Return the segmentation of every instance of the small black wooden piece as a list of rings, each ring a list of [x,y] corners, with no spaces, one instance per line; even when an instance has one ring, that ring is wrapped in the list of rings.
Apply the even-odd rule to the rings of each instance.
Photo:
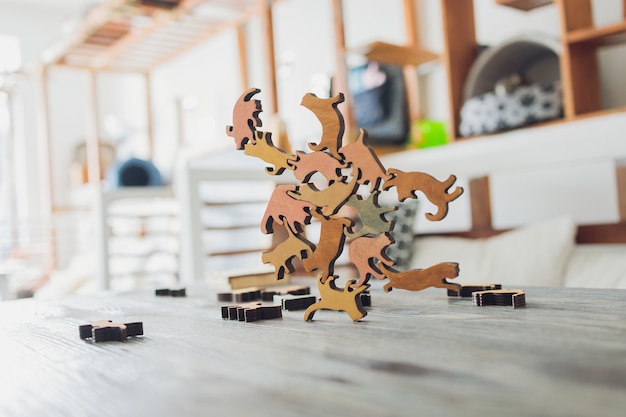
[[[479,291],[498,290],[502,288],[500,284],[476,284],[472,285],[462,285],[460,291],[453,289],[447,289],[447,295],[451,297],[472,297],[472,293]]]
[[[186,297],[186,288],[174,289],[162,288],[164,289],[156,289],[155,291],[155,295],[158,296],[162,296],[181,297]]]
[[[86,339],[91,338],[95,343],[109,341],[126,341],[127,337],[143,335],[143,322],[121,323],[114,323],[109,320],[101,320],[99,321],[95,321],[88,324],[79,326],[79,334],[81,339]]]
[[[301,295],[286,294],[282,295],[275,295],[273,298],[274,303],[279,304],[285,310],[305,310],[311,305],[317,302],[317,298],[313,295]]]
[[[273,301],[274,295],[284,295],[288,294],[295,295],[306,295],[310,294],[310,286],[288,286],[290,287],[270,289],[265,289],[261,291],[262,301]]]
[[[368,289],[360,294],[361,303],[363,307],[371,307],[371,295]]]
[[[512,306],[513,308],[517,308],[525,306],[525,291],[518,289],[501,289],[497,290],[481,291],[472,293],[472,296],[474,305],[479,306],[495,305],[500,306]]]
[[[218,301],[222,302],[226,302],[245,303],[255,301],[261,299],[261,289],[257,288],[247,288],[245,289],[236,290],[229,292],[223,292],[217,294]]]
[[[282,316],[281,306],[279,305],[264,306],[259,303],[250,303],[249,304],[222,306],[221,309],[223,319],[237,320],[239,321],[252,322],[260,320],[266,320],[270,319],[281,318]]]

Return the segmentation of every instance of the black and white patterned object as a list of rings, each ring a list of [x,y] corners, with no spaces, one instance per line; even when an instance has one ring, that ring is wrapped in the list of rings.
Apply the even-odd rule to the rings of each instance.
[[[399,270],[403,271],[409,268],[413,253],[413,245],[414,233],[413,228],[417,214],[418,206],[418,200],[412,199],[401,203],[396,211],[386,214],[386,217],[390,220],[394,220],[395,224],[391,234],[395,241],[385,250],[388,257],[396,261],[395,267]]]
[[[550,83],[519,86],[512,91],[501,95],[491,92],[468,99],[462,106],[461,112],[460,135],[468,136],[495,132],[530,125],[541,121],[545,121],[562,117],[563,105],[561,85],[560,80]]]

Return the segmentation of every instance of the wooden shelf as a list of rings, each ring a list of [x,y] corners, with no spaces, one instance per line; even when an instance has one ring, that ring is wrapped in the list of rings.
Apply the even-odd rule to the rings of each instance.
[[[496,3],[500,5],[507,6],[519,9],[525,11],[527,11],[543,6],[553,3],[553,0],[496,0]]]
[[[626,43],[626,12],[622,21],[601,27],[593,27],[592,0],[496,0],[497,4],[519,8],[525,10],[553,3],[558,11],[561,39],[560,71],[563,94],[564,119],[546,123],[560,123],[588,117],[593,117],[626,110],[622,108],[612,109],[603,109],[602,105],[598,56],[598,49],[604,46]],[[477,45],[475,36],[473,0],[459,2],[452,0],[441,0],[444,25],[444,34],[446,46],[443,60],[448,72],[451,136],[457,139],[462,139],[459,134],[460,112],[463,102],[462,92],[467,74],[475,59]],[[626,0],[624,0],[624,9],[626,9]]]
[[[108,0],[92,8],[76,30],[69,36],[61,40],[44,54],[44,63],[100,70],[128,72],[149,72],[157,66],[165,63],[209,38],[226,29],[240,25],[259,12],[259,0],[240,0],[229,2],[214,0],[180,0],[164,1]]]
[[[626,21],[621,22],[601,27],[595,27],[578,29],[567,33],[566,40],[568,44],[584,43],[592,47],[618,44],[626,42]]]
[[[350,52],[355,52],[364,55],[368,60],[395,65],[411,65],[417,67],[421,65],[438,59],[438,54],[419,47],[399,45],[384,42],[380,41],[376,41],[368,44],[362,47],[352,49]]]

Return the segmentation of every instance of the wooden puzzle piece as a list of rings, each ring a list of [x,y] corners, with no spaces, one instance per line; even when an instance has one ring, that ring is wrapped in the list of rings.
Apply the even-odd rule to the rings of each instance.
[[[501,284],[475,284],[471,285],[461,285],[460,289],[448,289],[447,295],[451,297],[460,297],[467,298],[472,297],[473,292],[493,290],[497,290],[501,289]]]
[[[525,306],[525,292],[520,289],[500,289],[496,290],[480,291],[472,293],[472,297],[474,305],[479,306],[495,305],[500,306],[512,306],[514,309]]]
[[[308,273],[318,269],[321,274],[321,280],[323,281],[334,272],[334,263],[343,250],[345,239],[344,228],[352,226],[352,220],[345,218],[328,218],[314,211],[313,216],[320,220],[321,226],[319,242],[312,254],[312,255],[303,260],[303,266]]]
[[[384,214],[398,209],[395,207],[381,208],[378,203],[378,199],[379,191],[371,194],[367,199],[362,199],[358,194],[352,194],[345,204],[356,209],[360,218],[362,226],[356,233],[350,230],[346,231],[346,235],[353,239],[369,234],[374,235],[391,231],[393,228],[394,222],[385,219]]]
[[[273,250],[267,251],[262,254],[262,262],[266,264],[271,263],[275,268],[275,278],[278,280],[283,279],[286,273],[293,273],[295,269],[292,263],[294,257],[304,261],[315,251],[315,245],[310,242],[303,237],[295,233],[287,226],[288,237],[276,246]]]
[[[387,232],[375,237],[366,236],[360,237],[350,242],[348,249],[349,258],[352,263],[357,269],[359,279],[355,282],[355,286],[366,284],[371,276],[380,279],[384,279],[385,275],[376,265],[378,261],[392,267],[396,262],[387,257],[384,250],[395,241]]]
[[[342,162],[334,158],[326,152],[318,151],[307,153],[297,150],[296,154],[298,158],[293,164],[295,166],[294,177],[302,183],[309,182],[313,175],[318,172],[326,179],[328,185],[336,181],[342,181],[345,179],[342,174],[341,170],[345,167]]]
[[[284,310],[292,311],[295,310],[304,310],[317,301],[317,298],[313,295],[308,294],[304,295],[298,295],[288,294],[280,295],[278,294],[273,296],[273,302],[276,304],[280,304]]]
[[[246,143],[254,143],[256,139],[255,135],[256,127],[261,127],[262,123],[259,117],[259,113],[262,112],[261,100],[252,100],[252,97],[261,91],[259,88],[251,88],[241,95],[235,104],[233,112],[233,126],[226,126],[226,134],[234,139],[237,151],[243,149]]]
[[[231,291],[227,292],[221,292],[217,294],[218,301],[223,302],[249,302],[261,299],[261,288],[252,287],[250,288],[244,288]]]
[[[265,306],[260,303],[250,303],[248,304],[233,305],[227,306],[222,306],[221,309],[222,318],[226,319],[249,322],[253,322],[261,320],[266,320],[280,318],[282,317],[282,307],[278,305]]]
[[[450,175],[448,179],[442,182],[428,174],[420,172],[404,172],[398,169],[388,169],[388,173],[392,174],[394,177],[384,183],[384,191],[396,186],[399,201],[401,202],[408,198],[417,198],[415,192],[419,191],[423,192],[427,199],[432,203],[437,206],[438,210],[436,214],[426,213],[426,219],[433,221],[438,221],[443,219],[447,215],[448,209],[448,204],[458,198],[463,192],[463,188],[458,186],[452,193],[448,193],[448,191],[456,181],[456,176]]]
[[[289,154],[281,149],[274,146],[271,139],[271,132],[256,131],[256,139],[255,143],[249,142],[244,145],[244,153],[247,155],[256,157],[273,166],[264,168],[268,174],[275,175],[280,175],[286,169],[293,170],[294,168],[291,164],[296,161],[297,157],[294,155]]]
[[[164,289],[156,289],[155,291],[155,295],[158,296],[162,296],[181,297],[186,297],[186,288],[174,289],[162,288]]]
[[[343,116],[337,106],[344,101],[344,96],[341,92],[336,96],[328,99],[318,98],[314,93],[307,93],[302,97],[301,105],[313,112],[322,125],[322,136],[319,144],[311,143],[307,144],[312,151],[319,151],[328,150],[333,157],[338,160],[342,160],[342,156],[338,151],[342,141],[345,127]]]
[[[345,163],[350,163],[353,168],[359,168],[361,173],[359,181],[360,184],[370,184],[370,193],[378,189],[382,181],[386,181],[391,178],[373,150],[366,144],[367,136],[367,131],[361,128],[360,134],[356,142],[341,147],[339,151],[345,158]]]
[[[261,291],[261,296],[263,301],[273,301],[273,295],[285,295],[289,294],[294,295],[310,295],[310,287],[306,286],[294,285],[292,286],[270,289],[265,289]]]
[[[274,189],[267,206],[261,224],[261,229],[264,234],[274,233],[273,223],[284,224],[285,220],[290,228],[300,234],[304,230],[303,226],[309,224],[311,219],[311,213],[316,207],[308,201],[302,200],[297,200],[288,195],[288,192],[296,192],[296,185],[279,185]]]
[[[79,326],[79,334],[81,339],[86,339],[91,338],[94,343],[109,341],[126,341],[127,337],[143,335],[143,322],[121,323],[114,323],[109,320],[101,320],[99,321],[88,322],[89,324]]]
[[[368,315],[362,304],[361,298],[361,294],[369,288],[368,284],[355,288],[351,288],[355,281],[351,280],[346,283],[343,289],[337,288],[335,284],[336,276],[330,276],[325,279],[321,275],[318,279],[318,288],[322,299],[307,308],[304,315],[304,321],[312,320],[315,312],[322,309],[346,312],[354,322]]]
[[[299,186],[297,191],[288,191],[287,194],[297,200],[306,201],[322,209],[322,213],[326,216],[331,216],[337,213],[341,207],[350,197],[356,190],[358,186],[358,175],[355,175],[349,183],[339,182],[334,182],[326,188],[322,190],[318,190],[314,185],[309,183]]]
[[[385,292],[389,292],[394,288],[403,289],[411,291],[419,291],[431,287],[459,290],[462,285],[448,282],[446,278],[452,279],[457,277],[459,272],[458,263],[450,262],[443,262],[424,269],[415,269],[404,272],[397,271],[383,264],[379,265],[381,269],[390,280],[383,288]]]

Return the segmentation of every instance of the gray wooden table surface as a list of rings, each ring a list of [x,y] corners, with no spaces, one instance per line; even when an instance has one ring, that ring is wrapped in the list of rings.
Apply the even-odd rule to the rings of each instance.
[[[312,322],[303,322],[303,312],[285,312],[282,319],[249,323],[222,320],[215,294],[206,287],[188,287],[188,298],[156,298],[152,291],[92,296],[72,296],[53,301],[21,300],[0,303],[0,416],[256,416],[626,416],[626,291],[526,288],[527,307],[515,310],[509,307],[476,307],[467,299],[448,299],[443,289],[414,293],[395,290],[386,295],[378,285],[372,289],[372,305],[363,321],[354,323],[343,312],[319,311]],[[144,322],[145,335],[128,341],[93,344],[78,338],[78,325],[101,319]]]

